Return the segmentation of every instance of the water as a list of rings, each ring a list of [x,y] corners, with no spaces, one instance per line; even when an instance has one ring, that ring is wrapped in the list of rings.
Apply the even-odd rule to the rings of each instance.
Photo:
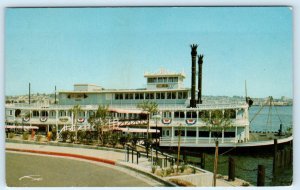
[[[257,165],[265,165],[265,176],[266,174],[265,183],[266,186],[286,186],[291,185],[292,182],[293,170],[292,166],[285,168],[281,170],[276,180],[273,179],[272,171],[273,165],[273,151],[271,148],[270,152],[263,152],[247,154],[237,154],[234,150],[223,155],[220,155],[225,152],[220,150],[219,155],[219,162],[218,173],[224,175],[228,175],[228,157],[230,156],[235,159],[236,169],[236,177],[242,179],[249,182],[253,185],[256,185],[257,177]],[[271,111],[272,117],[268,120],[272,122],[267,122],[269,113],[269,107],[264,108],[256,118],[251,122],[250,127],[250,131],[278,131],[279,129],[280,123],[283,123],[283,131],[289,130],[288,128],[292,127],[292,106],[278,106],[277,108],[273,107]],[[206,158],[205,169],[213,172],[213,167],[214,153],[207,153]],[[254,106],[250,108],[249,116],[251,120],[261,107],[257,106]],[[187,156],[187,160],[190,162],[195,162],[199,164],[200,158],[198,157]],[[278,112],[279,118],[277,115]]]
[[[250,131],[278,131],[281,122],[283,125],[283,130],[285,131],[292,127],[292,111],[293,107],[291,106],[279,106],[273,107],[270,111],[268,106],[262,109],[258,115],[254,118],[254,117],[261,107],[259,106],[252,106],[249,111],[249,117],[250,122],[253,118],[253,120],[250,125]]]

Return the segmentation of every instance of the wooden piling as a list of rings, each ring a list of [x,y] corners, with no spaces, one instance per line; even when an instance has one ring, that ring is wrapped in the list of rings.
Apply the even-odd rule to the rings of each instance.
[[[231,157],[229,157],[228,164],[228,181],[234,181],[235,179],[235,162],[233,158]]]
[[[282,150],[280,150],[281,154],[281,168],[284,168],[285,166],[285,152],[282,148]]]
[[[202,153],[201,156],[201,164],[200,164],[202,169],[206,168],[205,167],[205,157],[206,157],[205,153]]]
[[[265,184],[265,166],[261,165],[258,165],[257,181],[257,186],[264,186]]]
[[[278,148],[277,139],[274,139],[274,146],[273,161],[273,176],[276,176],[277,172],[278,162]]]

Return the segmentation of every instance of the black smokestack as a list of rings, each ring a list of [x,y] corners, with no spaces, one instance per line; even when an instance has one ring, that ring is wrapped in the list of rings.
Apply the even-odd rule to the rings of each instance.
[[[204,56],[203,55],[199,55],[198,58],[198,70],[199,68],[198,75],[198,104],[202,104],[202,72],[203,58]]]
[[[31,102],[31,86],[29,82],[29,105]]]
[[[196,106],[195,92],[196,90],[196,63],[197,53],[197,49],[198,45],[197,44],[193,44],[189,47],[191,47],[192,65],[192,69],[191,86],[191,94],[190,107],[195,108]]]

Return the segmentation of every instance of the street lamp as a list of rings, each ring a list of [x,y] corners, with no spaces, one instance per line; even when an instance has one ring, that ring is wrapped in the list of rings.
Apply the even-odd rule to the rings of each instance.
[[[151,118],[155,119],[156,123],[156,164],[158,161],[158,155],[157,150],[158,142],[157,127],[157,123],[159,119],[160,121],[161,116],[159,115],[155,115]]]

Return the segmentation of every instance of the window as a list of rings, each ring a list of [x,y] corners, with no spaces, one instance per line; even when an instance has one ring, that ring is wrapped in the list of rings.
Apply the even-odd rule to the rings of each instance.
[[[175,111],[177,112],[174,112],[174,118],[184,118],[185,116],[184,112],[179,111]]]
[[[156,99],[161,99],[161,93],[157,92],[159,93],[156,93]]]
[[[221,110],[215,110],[211,112],[211,118],[222,118],[223,116],[223,114]]]
[[[197,118],[197,116],[196,112],[192,111],[190,111],[186,113],[186,118]]]
[[[144,94],[142,93],[135,93],[135,99],[144,99]]]
[[[115,99],[118,100],[119,99],[123,99],[123,94],[121,93],[116,93],[115,95]]]
[[[227,138],[231,138],[235,137],[235,132],[224,132],[224,137]]]
[[[145,99],[150,99],[150,97],[149,93],[145,93]]]
[[[196,131],[189,131],[188,129],[187,133],[187,137],[196,137]]]
[[[182,92],[178,92],[178,99],[183,99],[182,96],[183,98]]]
[[[125,95],[125,99],[133,99],[133,94],[131,93],[126,93]]]
[[[182,128],[181,133],[180,137],[181,136],[185,136],[185,132]],[[175,130],[175,136],[179,136],[179,130]]]
[[[171,118],[171,112],[167,111],[164,111],[166,112],[162,112],[164,113],[162,114],[164,118]]]
[[[172,97],[171,92],[167,92],[167,99],[172,99]]]
[[[168,82],[168,78],[167,77],[163,77],[163,81],[164,83]]]
[[[171,93],[172,99],[176,99],[176,92],[173,92]]]
[[[165,93],[163,92],[159,93],[162,95],[160,95],[161,99],[165,99]]]
[[[149,93],[149,99],[154,99],[154,93]]]
[[[198,117],[201,118],[209,118],[209,111],[201,111],[198,113]]]
[[[170,136],[170,131],[168,130],[166,130],[166,136]]]
[[[199,137],[209,137],[209,131],[199,131]]]
[[[13,115],[13,111],[11,110],[9,110],[9,115]]]
[[[224,113],[224,117],[227,118],[235,119],[236,117],[236,111],[233,109],[227,109],[229,110],[225,110]]]
[[[178,82],[178,77],[173,77],[173,82]]]
[[[163,78],[162,77],[158,77],[158,83],[162,83],[163,82]]]
[[[156,78],[148,78],[147,81],[148,79],[148,83],[154,83],[156,81],[154,79]]]
[[[173,82],[173,77],[169,77],[168,80],[168,82]]]

